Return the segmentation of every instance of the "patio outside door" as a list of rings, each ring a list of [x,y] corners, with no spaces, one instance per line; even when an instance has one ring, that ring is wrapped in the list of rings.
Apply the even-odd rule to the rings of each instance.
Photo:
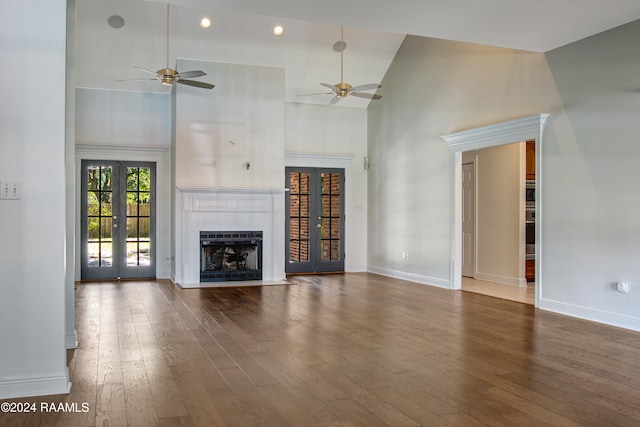
[[[299,168],[289,167],[286,171],[286,210],[287,214],[286,235],[286,273],[340,272],[344,271],[344,169]]]
[[[81,261],[81,276],[82,280],[103,279],[152,278],[155,274],[155,163],[144,162],[91,161],[82,160],[81,199]]]

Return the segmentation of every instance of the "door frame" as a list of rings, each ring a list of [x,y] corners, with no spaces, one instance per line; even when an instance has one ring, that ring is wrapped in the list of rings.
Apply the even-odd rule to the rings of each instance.
[[[309,260],[305,262],[289,263],[291,243],[290,236],[290,196],[285,196],[285,272],[293,274],[340,272],[344,272],[346,255],[345,246],[345,184],[346,180],[344,168],[332,168],[285,166],[285,192],[290,191],[290,171],[309,174]],[[323,193],[319,192],[323,173],[338,174],[341,178],[339,195],[340,199],[339,208],[340,212],[339,219],[339,245],[340,259],[336,261],[322,261],[322,254],[321,243],[323,239],[320,225]],[[294,271],[286,271],[292,266]],[[314,218],[319,215],[317,219]]]
[[[157,260],[156,253],[156,200],[157,196],[156,181],[156,162],[83,159],[81,163],[81,190],[80,220],[81,228],[80,232],[81,246],[81,280],[103,280],[147,278],[155,278]],[[87,245],[88,235],[86,231],[88,222],[87,195],[89,191],[88,183],[85,179],[88,168],[93,165],[107,166],[112,169],[111,191],[112,195],[112,211],[110,216],[114,219],[119,218],[112,226],[112,263],[110,267],[99,268],[95,269],[88,266],[88,260]],[[127,170],[131,167],[149,168],[150,172],[149,235],[149,266],[129,266],[126,255],[128,248],[127,225],[128,221],[127,204],[128,182]]]
[[[354,228],[356,231],[358,226],[351,221],[358,221],[362,222],[362,219],[353,214],[354,210],[352,194],[353,194],[353,173],[355,155],[349,154],[321,154],[299,153],[285,152],[285,167],[304,167],[333,169],[344,169],[344,198],[345,210],[344,233],[345,272],[360,271],[366,271],[366,265],[354,265],[354,260],[353,251],[360,249],[353,247],[353,243],[350,239],[350,234]],[[284,181],[284,170],[283,172],[283,183]]]
[[[461,264],[462,238],[461,234],[462,200],[461,190],[462,172],[462,153],[466,151],[532,140],[536,141],[536,231],[535,278],[535,307],[539,307],[543,286],[543,270],[542,259],[543,243],[541,239],[543,226],[542,205],[542,182],[541,171],[544,127],[550,116],[549,114],[537,114],[453,133],[441,136],[448,145],[451,155],[451,190],[454,218],[452,222],[451,239],[453,252],[450,261],[450,290],[460,290],[462,281]]]
[[[472,259],[472,263],[471,270],[472,268],[471,276],[464,276],[467,277],[471,277],[475,279],[477,275],[477,155],[473,155],[468,158],[463,154],[462,167],[470,165],[473,167],[472,180],[473,180],[472,184],[473,198],[471,209],[472,209],[473,235],[473,241],[471,247],[471,252],[470,256]],[[462,223],[462,214],[461,216],[461,225]],[[465,260],[462,257],[461,262]],[[462,273],[462,266],[461,271]]]
[[[81,277],[81,203],[82,191],[81,186],[82,160],[103,160],[126,161],[155,162],[156,166],[156,279],[170,279],[174,271],[173,264],[173,257],[171,251],[171,233],[172,228],[171,221],[172,215],[171,210],[170,175],[168,174],[169,146],[154,146],[142,147],[111,145],[76,144],[75,151],[75,214],[76,218],[74,233],[75,250],[73,267],[75,280],[79,281]]]

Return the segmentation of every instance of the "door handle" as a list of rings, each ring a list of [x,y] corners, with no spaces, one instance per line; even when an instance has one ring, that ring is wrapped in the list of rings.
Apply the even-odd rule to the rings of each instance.
[[[319,229],[323,227],[323,225],[319,223],[320,224],[318,224],[315,226]]]

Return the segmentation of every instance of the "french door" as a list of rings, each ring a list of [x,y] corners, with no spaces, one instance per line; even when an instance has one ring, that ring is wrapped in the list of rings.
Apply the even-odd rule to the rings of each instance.
[[[101,279],[151,278],[155,276],[155,163],[143,162],[92,161],[83,159],[81,186],[81,261],[81,276],[82,280]]]
[[[335,272],[344,272],[344,169],[299,168],[289,167],[286,171],[285,189],[288,189],[286,199],[286,265],[285,269],[287,273]]]

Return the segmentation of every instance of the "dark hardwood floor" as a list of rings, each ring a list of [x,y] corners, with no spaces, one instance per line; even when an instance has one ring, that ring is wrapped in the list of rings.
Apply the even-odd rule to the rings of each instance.
[[[624,330],[541,311],[527,305],[466,292],[451,291],[364,273],[353,274],[291,277],[292,285],[280,286],[181,290],[168,281],[84,283],[77,285],[77,324],[80,348],[69,352],[69,368],[73,386],[70,395],[13,400],[9,402],[58,403],[76,404],[78,412],[0,414],[0,425],[49,426],[506,426],[640,426],[640,333]]]

